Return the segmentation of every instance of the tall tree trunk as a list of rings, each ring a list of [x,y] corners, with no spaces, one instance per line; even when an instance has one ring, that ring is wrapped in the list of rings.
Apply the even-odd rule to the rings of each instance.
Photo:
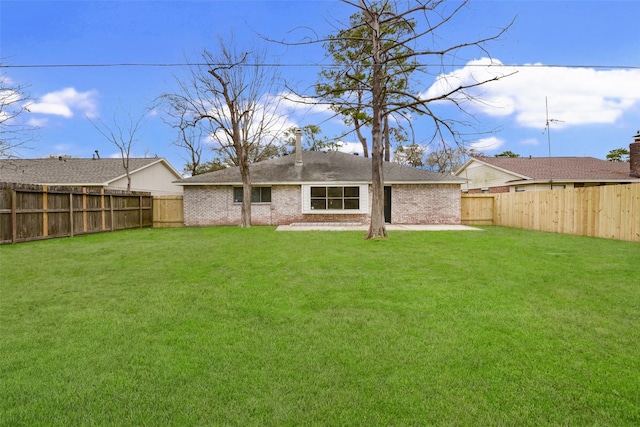
[[[383,130],[384,137],[384,160],[388,162],[390,161],[390,151],[391,153],[390,144],[390,135],[388,119],[388,115],[384,114],[384,132]]]
[[[250,179],[249,168],[248,162],[245,162],[245,166],[240,168],[241,175],[242,179],[243,189],[243,199],[241,207],[241,220],[239,226],[243,228],[251,227],[251,201],[252,191]]]
[[[242,181],[243,193],[243,198],[241,206],[241,215],[239,227],[243,228],[247,228],[251,227],[251,198],[252,194],[248,155],[248,148],[242,142],[242,138],[239,125],[235,123],[233,124],[234,132],[233,139],[238,154],[239,166]]]
[[[384,96],[382,84],[382,68],[380,52],[379,35],[379,15],[370,11],[369,16],[372,32],[373,73],[372,88],[372,108],[373,112],[372,121],[372,194],[370,226],[365,239],[382,238],[387,238],[387,233],[384,220],[384,192],[382,127]]]

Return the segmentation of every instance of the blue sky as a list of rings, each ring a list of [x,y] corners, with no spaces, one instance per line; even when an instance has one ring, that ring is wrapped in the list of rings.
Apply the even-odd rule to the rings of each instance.
[[[167,66],[46,67],[42,65],[147,64],[173,64],[196,58],[203,48],[216,49],[216,36],[234,33],[240,45],[262,33],[274,39],[294,41],[314,31],[320,36],[335,32],[335,26],[347,22],[354,9],[335,0],[248,1],[59,1],[1,0],[0,5],[0,56],[4,73],[11,81],[29,85],[30,102],[28,120],[39,127],[35,140],[17,154],[25,158],[64,154],[89,158],[96,148],[104,158],[118,155],[118,150],[96,131],[86,117],[108,121],[119,104],[136,116],[158,96],[176,87],[174,76],[184,72],[184,68]],[[505,36],[487,46],[493,62],[510,66],[484,68],[490,61],[479,51],[463,52],[444,74],[450,79],[484,78],[497,72],[517,72],[512,76],[483,87],[480,95],[485,103],[469,106],[478,129],[490,132],[470,136],[468,144],[490,155],[509,150],[525,156],[546,156],[549,151],[545,123],[545,97],[549,104],[549,118],[556,120],[551,127],[551,154],[555,156],[590,156],[602,158],[613,148],[628,147],[640,125],[640,35],[637,31],[640,1],[471,1],[470,6],[440,35],[443,44],[451,40],[469,40],[488,35],[518,16],[514,25]],[[327,63],[321,46],[289,47],[275,44],[268,45],[269,54],[282,66],[282,76],[301,89],[313,84],[322,63]],[[176,134],[162,119],[162,110],[146,121],[142,140],[134,147],[132,156],[156,155],[167,158],[178,171],[183,169],[185,153],[171,144]],[[292,105],[282,123],[299,125],[320,124],[326,136],[335,137],[348,129],[320,107],[308,112]],[[421,82],[423,93],[438,93],[443,74]],[[427,118],[414,117],[418,143],[430,130]],[[435,106],[442,113],[455,119],[457,112],[448,106]],[[347,152],[355,147],[353,134],[343,138]]]

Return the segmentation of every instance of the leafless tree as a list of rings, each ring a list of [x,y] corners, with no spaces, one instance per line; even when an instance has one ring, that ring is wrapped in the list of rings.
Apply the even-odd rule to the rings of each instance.
[[[119,104],[118,108],[114,109],[113,113],[109,122],[106,122],[100,118],[94,119],[87,118],[93,126],[104,138],[117,147],[120,152],[123,166],[127,180],[127,190],[131,191],[130,161],[131,149],[142,137],[143,126],[148,116],[150,110],[148,109],[141,114],[136,116]]]
[[[167,123],[174,128],[177,132],[173,145],[183,149],[187,156],[186,161],[185,172],[189,173],[193,176],[198,174],[201,169],[203,150],[205,146],[203,140],[209,133],[201,127],[192,126],[188,110],[180,112],[172,111],[172,117]]]
[[[29,112],[27,104],[28,99],[27,90],[27,86],[15,82],[3,73],[0,76],[0,158],[11,158],[17,155],[16,150],[20,147],[24,147],[26,143],[32,139],[31,132],[37,128],[28,124],[25,120],[25,114]]]
[[[473,149],[469,149],[463,146],[454,145],[456,146],[443,145],[442,147],[431,152],[426,156],[425,167],[426,169],[442,173],[453,173],[459,169],[472,155],[477,156],[483,155],[482,153]]]
[[[186,78],[177,78],[178,89],[173,93],[164,94],[161,98],[167,107],[168,114],[183,130],[190,127],[205,129],[214,149],[221,159],[239,167],[242,179],[243,193],[240,227],[251,227],[251,181],[249,164],[278,155],[279,136],[284,129],[284,124],[279,112],[279,101],[272,95],[277,93],[279,78],[278,67],[265,66],[266,49],[256,47],[250,51],[239,50],[232,37],[229,41],[220,37],[216,54],[204,50],[198,63],[190,63]]]

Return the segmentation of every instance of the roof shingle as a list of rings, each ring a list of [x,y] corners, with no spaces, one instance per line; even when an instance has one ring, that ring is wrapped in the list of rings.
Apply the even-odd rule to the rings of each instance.
[[[89,186],[104,185],[126,175],[121,159],[117,158],[89,159],[81,158],[68,158],[64,159],[50,158],[42,159],[0,159],[0,182],[6,182],[38,184],[84,185]],[[158,158],[129,158],[130,172],[132,172],[163,160]]]
[[[521,157],[517,158],[499,157],[476,157],[475,159],[496,167],[521,175],[529,179],[537,180],[544,179],[565,180],[622,180],[630,177],[629,162],[612,162],[591,157]]]
[[[271,159],[250,165],[251,182],[255,184],[318,182],[370,182],[372,173],[371,168],[371,159],[339,152],[306,151],[302,153],[303,167],[295,167],[295,154]],[[464,181],[460,178],[435,172],[422,170],[393,163],[385,162],[383,166],[384,181],[388,183],[410,182],[415,183],[454,183],[458,184]],[[238,184],[242,182],[238,166],[187,178],[177,181],[178,185],[205,185]]]

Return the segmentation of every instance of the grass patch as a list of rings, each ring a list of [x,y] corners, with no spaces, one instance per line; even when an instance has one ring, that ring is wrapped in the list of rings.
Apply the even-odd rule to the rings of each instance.
[[[0,425],[617,425],[640,425],[640,280],[640,245],[635,243],[489,227],[483,232],[391,232],[389,241],[364,241],[361,232],[276,232],[271,228],[254,227],[248,230],[232,228],[143,229],[0,247]]]

